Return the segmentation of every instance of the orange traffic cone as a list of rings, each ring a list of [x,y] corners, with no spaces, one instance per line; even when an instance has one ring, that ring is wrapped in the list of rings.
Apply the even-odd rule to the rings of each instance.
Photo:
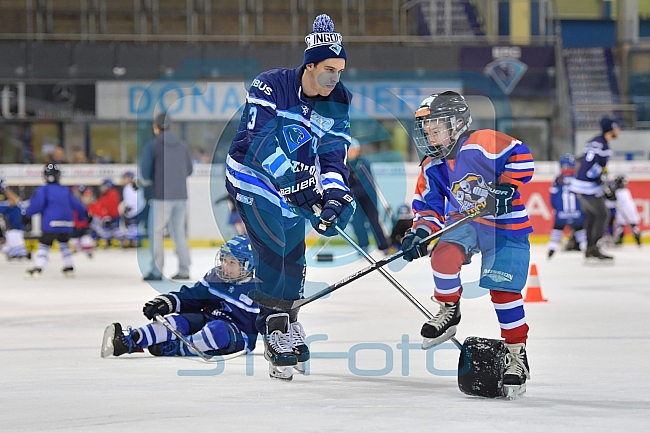
[[[528,285],[525,297],[523,302],[547,302],[547,299],[544,299],[542,295],[540,281],[537,269],[536,264],[532,264],[530,270],[528,281]]]

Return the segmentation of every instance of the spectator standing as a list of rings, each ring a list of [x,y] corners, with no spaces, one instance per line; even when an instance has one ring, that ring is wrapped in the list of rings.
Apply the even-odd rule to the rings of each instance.
[[[171,119],[165,112],[156,116],[153,128],[155,138],[144,146],[141,159],[141,169],[142,177],[153,184],[153,198],[150,203],[148,234],[152,257],[151,270],[149,274],[144,277],[145,281],[161,281],[164,264],[163,233],[166,224],[174,244],[179,263],[179,271],[172,279],[189,279],[190,258],[185,227],[187,200],[187,177],[191,175],[193,170],[191,153],[186,143],[177,138],[170,130]]]

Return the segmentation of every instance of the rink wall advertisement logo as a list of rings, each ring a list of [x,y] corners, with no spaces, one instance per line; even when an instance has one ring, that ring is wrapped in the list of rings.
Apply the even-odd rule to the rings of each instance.
[[[142,81],[98,81],[95,88],[96,118],[107,120],[140,120],[152,118],[155,113],[166,111],[178,121],[230,120],[245,105],[247,92],[243,81],[223,82],[213,82],[201,81],[193,82],[161,80],[152,82]],[[415,82],[377,81],[345,81],[346,87],[353,93],[351,118],[367,118],[384,119],[397,117],[411,119],[414,108],[428,95],[444,90],[462,91],[461,81],[449,80],[439,80],[434,87],[427,84]],[[262,81],[256,79],[251,83],[268,95],[274,90]]]
[[[328,359],[346,361],[349,372],[356,376],[369,377],[379,377],[388,375],[397,370],[403,376],[409,376],[411,369],[411,352],[422,352],[421,342],[412,343],[408,334],[403,334],[400,342],[395,345],[396,353],[391,345],[384,343],[359,343],[352,346],[346,351],[324,351],[313,348],[312,343],[320,341],[328,341],[328,336],[324,334],[315,334],[305,338],[305,342],[310,348],[310,360],[306,364],[304,375],[311,375],[311,360]],[[448,342],[433,347],[426,350],[424,364],[427,372],[436,376],[456,376],[468,373],[471,366],[471,359],[467,357],[462,369],[442,369],[435,366],[436,355],[442,352],[451,350],[460,354],[456,345]],[[246,376],[253,376],[257,373],[267,375],[268,363],[263,358],[255,357],[253,353],[245,354]],[[179,370],[177,374],[181,376],[216,376],[221,374],[225,371],[227,363],[221,357],[216,357],[216,363],[214,369],[186,370]],[[367,361],[371,356],[374,368],[364,368],[359,360],[362,356]],[[263,337],[259,336],[260,344]],[[255,363],[256,359],[263,362]]]

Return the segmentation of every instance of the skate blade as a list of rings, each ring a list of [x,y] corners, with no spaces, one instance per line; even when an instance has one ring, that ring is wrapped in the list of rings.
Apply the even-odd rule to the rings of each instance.
[[[269,363],[269,377],[275,379],[287,381],[291,381],[293,378],[293,367],[289,366],[275,366]]]
[[[525,394],[526,390],[526,383],[520,385],[504,385],[504,398],[511,400],[515,400],[519,398]]]
[[[431,338],[423,337],[422,348],[424,350],[426,350],[437,345],[439,345],[447,341],[456,335],[456,326],[451,326],[445,333],[440,336],[435,338]]]
[[[614,264],[614,259],[603,259],[593,258],[589,257],[591,258],[585,258],[584,263],[586,266],[601,267],[606,267],[613,266]]]
[[[41,273],[33,273],[31,274],[26,272],[24,276],[25,279],[38,279],[41,277]]]
[[[75,275],[73,271],[66,271],[68,272],[63,272],[64,277],[67,278],[75,278]]]
[[[101,349],[101,358],[105,358],[113,355],[114,351],[113,341],[115,334],[115,328],[113,324],[111,324],[104,331]]]
[[[299,361],[293,368],[298,372],[302,374],[304,374],[306,370],[306,362],[301,362]]]

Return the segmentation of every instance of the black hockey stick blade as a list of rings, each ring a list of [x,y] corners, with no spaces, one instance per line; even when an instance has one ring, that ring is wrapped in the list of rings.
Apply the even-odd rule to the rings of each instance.
[[[404,251],[399,251],[390,256],[380,260],[373,264],[327,287],[311,296],[305,298],[294,300],[287,300],[275,298],[257,289],[251,290],[248,295],[252,300],[256,302],[261,306],[280,311],[290,311],[301,307],[325,296],[354,281],[402,257]],[[423,239],[420,243],[428,243],[457,228],[471,221],[488,213],[485,209],[481,209],[465,216]]]

